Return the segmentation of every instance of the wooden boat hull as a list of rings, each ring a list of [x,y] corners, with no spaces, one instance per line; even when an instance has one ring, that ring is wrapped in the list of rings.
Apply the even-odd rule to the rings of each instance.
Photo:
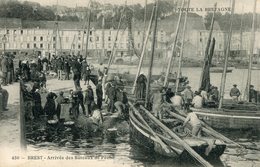
[[[223,73],[223,68],[210,68],[210,72],[213,73]],[[227,73],[231,73],[232,71],[232,69],[227,69]]]
[[[204,120],[208,125],[214,128],[219,129],[253,129],[259,131],[260,131],[260,112],[254,111],[256,112],[248,111],[236,111],[236,112],[229,110],[221,111],[217,111],[217,109],[193,109],[200,119]]]
[[[179,158],[190,156],[188,152],[176,141],[173,139],[162,138],[164,142],[170,145],[174,152],[170,154],[165,152],[161,149],[155,146],[159,145],[156,140],[150,132],[149,132],[140,125],[141,124],[135,117],[133,113],[134,112],[130,110],[129,117],[130,115],[130,132],[131,140],[136,144],[141,146],[147,150],[152,151],[154,151],[159,154],[170,157]],[[224,152],[226,145],[222,143],[216,144],[214,148],[212,148],[212,149],[208,155],[205,155],[206,149],[207,149],[209,145],[205,143],[206,144],[200,144],[196,145],[196,144],[192,146],[193,149],[202,156],[208,159],[216,159],[220,157]],[[203,139],[203,142],[205,142],[205,139]],[[192,144],[192,140],[191,138],[191,142]],[[193,140],[196,141],[196,139]]]

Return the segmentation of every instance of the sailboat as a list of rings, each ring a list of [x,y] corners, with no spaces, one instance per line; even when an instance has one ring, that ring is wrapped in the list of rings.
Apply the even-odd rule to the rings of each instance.
[[[204,108],[200,109],[192,108],[199,117],[201,119],[209,125],[214,128],[221,129],[252,129],[260,131],[260,105],[254,103],[248,102],[232,102],[232,100],[224,99],[224,92],[226,76],[227,68],[227,63],[228,57],[230,50],[230,42],[232,31],[232,25],[234,9],[235,4],[235,0],[232,0],[232,10],[230,22],[230,29],[228,39],[227,49],[225,57],[225,63],[223,75],[222,74],[221,93],[220,91],[221,96],[219,104],[219,108]],[[254,5],[254,10],[252,27],[251,40],[251,55],[253,54],[254,40],[255,14],[256,4],[256,0],[255,0]],[[249,71],[247,87],[247,92],[249,92],[249,86],[251,82],[251,69],[252,65],[249,65]],[[210,84],[209,77],[207,81],[203,83]]]
[[[204,166],[208,167],[213,166],[203,157],[212,158],[219,158],[220,155],[222,155],[226,147],[224,142],[208,135],[209,136],[200,138],[187,135],[182,135],[176,131],[172,130],[178,128],[178,119],[171,119],[171,122],[166,123],[162,120],[160,120],[153,115],[152,112],[147,110],[150,93],[150,84],[152,73],[152,69],[154,57],[155,41],[157,25],[158,5],[158,0],[155,3],[153,12],[152,13],[152,17],[155,23],[153,32],[152,51],[150,59],[146,90],[146,98],[145,102],[146,108],[141,104],[134,104],[129,101],[130,109],[129,113],[130,123],[130,130],[131,140],[142,147],[142,148],[146,148],[167,157],[176,157],[189,156],[193,157]],[[215,140],[213,149],[208,152],[206,151],[209,146],[209,141]],[[185,0],[183,0],[183,5],[184,3]]]

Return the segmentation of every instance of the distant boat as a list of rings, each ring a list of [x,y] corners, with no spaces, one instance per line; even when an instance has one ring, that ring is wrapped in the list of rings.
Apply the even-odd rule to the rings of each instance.
[[[211,73],[223,73],[223,68],[221,67],[211,67],[210,70]],[[231,73],[233,69],[232,68],[228,68],[227,71],[227,73]]]

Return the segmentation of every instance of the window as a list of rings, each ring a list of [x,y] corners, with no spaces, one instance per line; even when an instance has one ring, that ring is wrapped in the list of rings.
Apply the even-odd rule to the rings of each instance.
[[[202,38],[200,38],[200,42],[202,42]]]
[[[138,31],[137,34],[140,35],[140,31]]]
[[[43,48],[43,44],[41,42],[40,47],[41,48]]]
[[[13,33],[16,34],[16,30],[14,30]]]
[[[72,48],[75,49],[75,44],[74,45],[73,43]]]
[[[29,49],[30,48],[30,44],[28,42],[27,44],[27,48]]]
[[[81,45],[79,43],[78,48],[79,49],[81,49]]]
[[[7,30],[6,33],[9,34],[9,30]]]
[[[34,44],[34,48],[38,47],[37,46],[35,42]]]
[[[97,41],[99,41],[99,37],[97,35],[96,40]]]
[[[40,40],[41,41],[43,41],[43,37],[41,35]]]
[[[92,42],[92,37],[89,37],[89,41]]]
[[[56,37],[53,37],[53,41],[56,41]]]
[[[92,35],[92,31],[88,32],[91,34],[89,35]]]
[[[81,37],[78,37],[79,42],[81,39]]]
[[[53,44],[53,48],[56,48],[56,44]]]
[[[108,48],[111,48],[111,43],[109,43],[108,46]]]
[[[36,36],[34,36],[34,41],[36,41]]]
[[[78,31],[78,35],[82,34],[80,33],[82,32]]]
[[[201,31],[200,33],[200,37],[202,35]]]
[[[23,30],[21,30],[20,32],[21,36],[23,34]]]
[[[109,35],[108,40],[109,41],[111,41],[111,37]]]

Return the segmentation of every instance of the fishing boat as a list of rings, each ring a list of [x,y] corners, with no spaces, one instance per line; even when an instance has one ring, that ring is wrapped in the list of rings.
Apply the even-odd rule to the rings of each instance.
[[[211,67],[210,70],[211,73],[223,73],[224,69],[223,71],[223,68],[219,67]],[[227,73],[230,73],[234,70],[232,68],[228,68],[227,71]]]
[[[249,97],[247,101],[239,101],[235,102],[230,99],[224,99],[225,85],[228,62],[227,62],[230,49],[230,41],[232,33],[232,27],[234,8],[235,0],[232,1],[232,6],[230,30],[229,30],[227,47],[225,55],[225,63],[222,76],[221,85],[219,105],[218,108],[204,108],[198,109],[192,108],[200,118],[210,126],[214,128],[223,129],[253,129],[259,132],[260,128],[260,109],[259,100],[255,103],[249,102]],[[254,44],[255,12],[256,1],[255,1],[252,27],[251,40],[251,57],[252,57],[253,53]],[[250,59],[248,71],[248,78],[246,94],[249,96],[249,85],[251,85],[252,58]],[[203,71],[202,75],[203,81],[201,84],[201,88],[206,88],[202,85],[210,84],[210,79],[207,75],[207,71]],[[208,89],[201,89],[206,90]],[[214,19],[214,14],[213,17]]]
[[[178,140],[171,137],[163,130],[159,130],[158,125],[151,120],[152,118],[157,121],[164,125],[169,129],[174,129],[170,131],[175,134],[185,143],[190,147],[197,153],[203,157],[209,159],[215,158],[219,158],[223,153],[227,145],[221,140],[207,136],[199,138],[190,135],[190,129],[185,129],[186,133],[182,132],[182,133],[178,132],[178,126],[184,121],[175,118],[167,119],[160,121],[151,114],[147,114],[146,117],[141,115],[141,113],[145,113],[144,109],[135,107],[132,105],[129,115],[130,123],[130,129],[131,139],[136,143],[148,149],[151,149],[160,154],[170,157],[179,157],[186,156],[188,153],[183,146]],[[142,122],[143,118],[149,125],[147,127],[143,121]],[[161,146],[163,145],[160,140],[167,146],[165,147]],[[156,138],[157,135],[160,139]],[[155,134],[152,132],[154,130]]]

